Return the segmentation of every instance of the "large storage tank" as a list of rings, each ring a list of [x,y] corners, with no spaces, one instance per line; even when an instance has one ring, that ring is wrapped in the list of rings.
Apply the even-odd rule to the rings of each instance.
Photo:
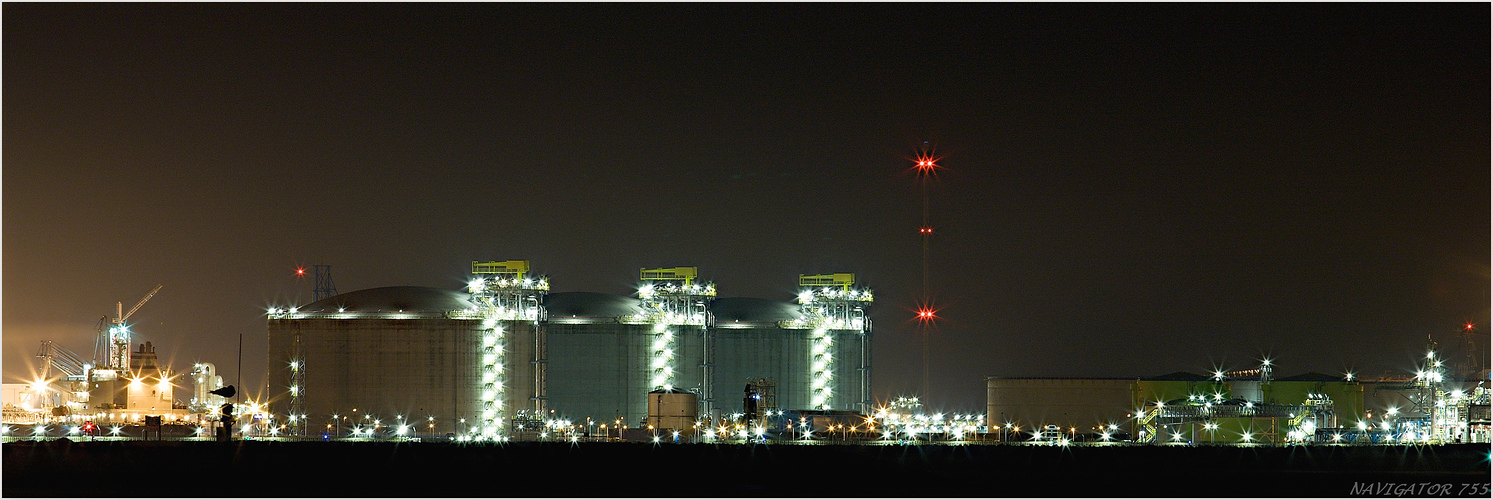
[[[623,322],[641,311],[638,299],[617,295],[586,292],[551,293],[546,300],[546,321],[543,326],[546,346],[546,404],[556,415],[579,422],[590,416],[594,421],[612,421],[618,418],[630,426],[642,421],[647,411],[646,395],[651,390],[647,359],[653,325]]]
[[[484,420],[482,357],[493,351],[485,339],[495,335],[502,340],[500,377],[506,377],[508,382],[499,381],[495,404],[497,415],[505,422],[515,410],[531,405],[532,384],[516,383],[532,371],[532,321],[489,321],[461,312],[475,310],[466,293],[434,288],[401,286],[369,289],[337,295],[298,308],[272,311],[268,323],[269,351],[269,409],[275,415],[304,415],[308,433],[335,432],[345,436],[351,428],[379,422],[382,427],[396,425],[401,417],[423,433],[469,433]]]
[[[381,425],[414,424],[422,433],[506,434],[545,419],[642,424],[649,416],[649,392],[694,393],[696,415],[741,412],[741,388],[749,382],[762,387],[769,397],[762,409],[868,411],[870,375],[869,324],[861,308],[870,298],[857,292],[805,292],[819,301],[810,306],[755,298],[714,299],[713,284],[650,283],[639,289],[639,297],[587,292],[548,293],[544,281],[530,291],[513,289],[521,281],[498,277],[497,281],[474,279],[467,292],[421,287],[383,287],[338,295],[296,308],[272,309],[269,316],[269,409],[278,416],[305,415],[299,422],[287,420],[293,432],[311,434],[332,430],[345,437],[350,429],[379,420]],[[516,297],[530,309],[503,308],[502,302]]]
[[[865,333],[858,330],[836,329],[820,329],[798,324],[804,317],[798,305],[786,302],[755,298],[720,298],[713,303],[714,326],[710,330],[713,347],[713,384],[716,406],[727,413],[743,411],[740,395],[745,384],[764,380],[776,387],[771,407],[784,410],[816,409],[865,411],[861,406],[870,395],[861,388],[863,376],[868,377],[869,351],[862,351]],[[816,372],[827,389],[827,398],[817,402],[814,395]],[[822,370],[816,370],[816,345],[820,350],[817,361],[822,364]]]

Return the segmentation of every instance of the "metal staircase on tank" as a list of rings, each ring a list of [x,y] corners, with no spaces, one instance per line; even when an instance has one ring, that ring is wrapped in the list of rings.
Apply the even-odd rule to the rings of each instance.
[[[538,325],[543,319],[543,301],[550,288],[547,277],[529,276],[530,266],[528,260],[509,260],[505,261],[471,262],[471,272],[474,276],[468,283],[468,291],[476,308],[474,319],[482,319],[484,332],[479,352],[481,379],[479,391],[480,411],[477,430],[480,439],[497,439],[505,426],[501,416],[504,412],[503,401],[506,396],[504,388],[503,367],[506,363],[506,333],[498,321],[526,322],[530,325],[533,338],[533,354],[528,361],[534,366],[534,384],[530,408],[535,415],[543,415],[546,410],[546,374],[547,352],[543,330]]]
[[[858,400],[854,404],[864,414],[869,414],[873,405],[870,399],[870,321],[864,309],[874,300],[870,290],[854,288],[855,276],[852,272],[799,276],[801,291],[797,298],[801,315],[800,319],[783,323],[784,328],[810,330],[810,368],[811,394],[810,409],[828,410],[836,406],[832,381],[835,368],[833,350],[834,336],[828,333],[833,330],[848,330],[857,332],[860,360],[856,367],[860,375]]]
[[[697,328],[702,342],[701,384],[699,398],[700,414],[709,415],[714,408],[713,382],[714,344],[709,328],[714,322],[709,306],[716,296],[716,288],[713,282],[698,282],[698,267],[640,268],[639,279],[645,283],[637,291],[644,311],[627,321],[653,325],[649,354],[649,376],[648,385],[654,389],[673,390],[676,384],[673,365],[676,351],[675,326]]]

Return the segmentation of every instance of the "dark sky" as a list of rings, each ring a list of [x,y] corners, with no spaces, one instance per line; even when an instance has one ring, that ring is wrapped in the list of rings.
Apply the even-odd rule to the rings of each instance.
[[[1253,366],[1263,354],[1276,358],[1279,374],[1411,371],[1429,334],[1456,356],[1461,323],[1476,322],[1486,350],[1490,299],[1490,8],[1488,4],[1250,5],[1188,4],[661,4],[4,4],[3,8],[3,362],[6,382],[29,378],[41,339],[91,356],[98,317],[132,305],[158,283],[166,286],[132,318],[138,335],[181,369],[208,360],[232,383],[242,334],[244,385],[257,387],[265,369],[265,307],[310,302],[313,284],[292,276],[297,265],[330,264],[340,292],[397,284],[460,288],[472,260],[528,259],[558,290],[632,294],[640,267],[698,266],[722,294],[791,300],[799,273],[852,272],[875,292],[875,396],[911,395],[921,383],[921,352],[910,313],[921,286],[921,193],[909,159],[924,140],[936,145],[945,168],[931,187],[931,290],[943,318],[932,340],[932,403],[953,410],[983,409],[985,376],[1135,376]]]

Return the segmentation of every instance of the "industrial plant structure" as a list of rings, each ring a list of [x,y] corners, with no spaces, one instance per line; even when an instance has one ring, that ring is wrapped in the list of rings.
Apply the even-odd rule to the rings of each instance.
[[[717,298],[715,284],[698,279],[696,267],[642,269],[636,297],[587,292],[550,293],[547,277],[530,275],[528,261],[472,262],[473,278],[464,291],[402,286],[370,289],[331,296],[303,306],[271,309],[269,317],[269,413],[287,416],[290,433],[390,429],[406,424],[420,431],[481,440],[501,439],[559,418],[642,426],[649,416],[650,394],[692,393],[696,403],[690,414],[670,416],[719,420],[719,414],[740,409],[742,389],[748,384],[772,390],[766,408],[867,411],[871,407],[870,321],[864,310],[872,301],[871,292],[854,287],[854,274],[801,275],[796,303],[754,298]]]
[[[1341,376],[1312,373],[1276,378],[1269,360],[1264,360],[1259,368],[1226,372],[1217,369],[1210,375],[1180,372],[1154,377],[1130,378],[987,378],[989,427],[1018,437],[1043,440],[1046,431],[1054,438],[1138,441],[1157,444],[1231,443],[1285,443],[1490,442],[1489,389],[1481,380],[1456,381],[1445,379],[1435,350],[1428,351],[1426,365],[1414,378],[1366,381],[1349,374]],[[1377,404],[1366,407],[1366,394]]]
[[[149,415],[180,421],[188,415],[188,408],[175,400],[175,380],[178,375],[168,366],[160,365],[153,342],[133,343],[134,334],[127,320],[153,297],[164,285],[158,285],[127,311],[117,302],[114,317],[102,316],[98,322],[94,356],[90,359],[50,340],[44,340],[36,356],[40,361],[40,374],[23,388],[7,388],[5,422],[42,422],[54,419],[70,422],[94,421],[101,422],[139,422]]]

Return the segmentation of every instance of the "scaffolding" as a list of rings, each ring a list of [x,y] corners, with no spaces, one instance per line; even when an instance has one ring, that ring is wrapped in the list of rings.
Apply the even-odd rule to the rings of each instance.
[[[1333,401],[1325,395],[1315,394],[1301,404],[1269,404],[1235,400],[1215,401],[1203,396],[1189,397],[1186,402],[1162,403],[1146,408],[1139,421],[1142,432],[1141,442],[1161,444],[1201,440],[1203,432],[1207,434],[1209,442],[1218,442],[1219,421],[1235,419],[1268,420],[1271,426],[1257,434],[1247,431],[1238,437],[1241,442],[1275,443],[1281,440],[1281,428],[1287,429],[1286,440],[1301,442],[1314,439],[1316,429],[1337,428],[1337,421]],[[1277,426],[1284,419],[1285,426]]]
[[[474,276],[468,283],[468,290],[483,322],[483,338],[478,358],[482,377],[479,401],[482,407],[478,422],[482,422],[480,434],[492,439],[503,426],[501,419],[495,416],[503,411],[501,401],[505,396],[502,366],[506,364],[506,333],[497,321],[509,321],[528,325],[534,348],[528,362],[534,367],[533,394],[530,398],[530,409],[541,415],[546,411],[546,354],[544,332],[538,325],[543,319],[542,303],[550,288],[546,276],[529,277],[530,266],[528,260],[485,261],[471,261],[471,271]]]
[[[797,298],[801,315],[798,319],[783,323],[784,328],[810,330],[810,354],[811,408],[824,410],[834,406],[834,392],[831,384],[836,366],[833,350],[834,338],[830,331],[854,331],[858,342],[860,358],[856,369],[860,377],[856,405],[863,414],[869,414],[875,402],[871,401],[871,382],[870,321],[864,309],[875,299],[870,290],[854,288],[855,278],[854,273],[832,273],[834,274],[800,275],[799,280],[801,291]]]
[[[696,282],[699,270],[695,267],[654,268],[641,268],[639,276],[644,283],[639,287],[638,295],[642,302],[642,311],[633,317],[624,318],[624,322],[653,324],[649,350],[649,386],[655,390],[673,390],[675,386],[674,363],[677,346],[675,336],[686,330],[697,330],[702,345],[701,382],[699,402],[701,414],[709,414],[714,407],[713,390],[713,347],[708,328],[714,324],[709,305],[716,297],[715,284],[710,282]]]
[[[472,262],[472,273],[474,277],[468,284],[469,292],[484,316],[502,320],[540,321],[540,306],[543,296],[549,292],[549,284],[546,277],[528,277],[529,263],[525,259],[512,261]]]

